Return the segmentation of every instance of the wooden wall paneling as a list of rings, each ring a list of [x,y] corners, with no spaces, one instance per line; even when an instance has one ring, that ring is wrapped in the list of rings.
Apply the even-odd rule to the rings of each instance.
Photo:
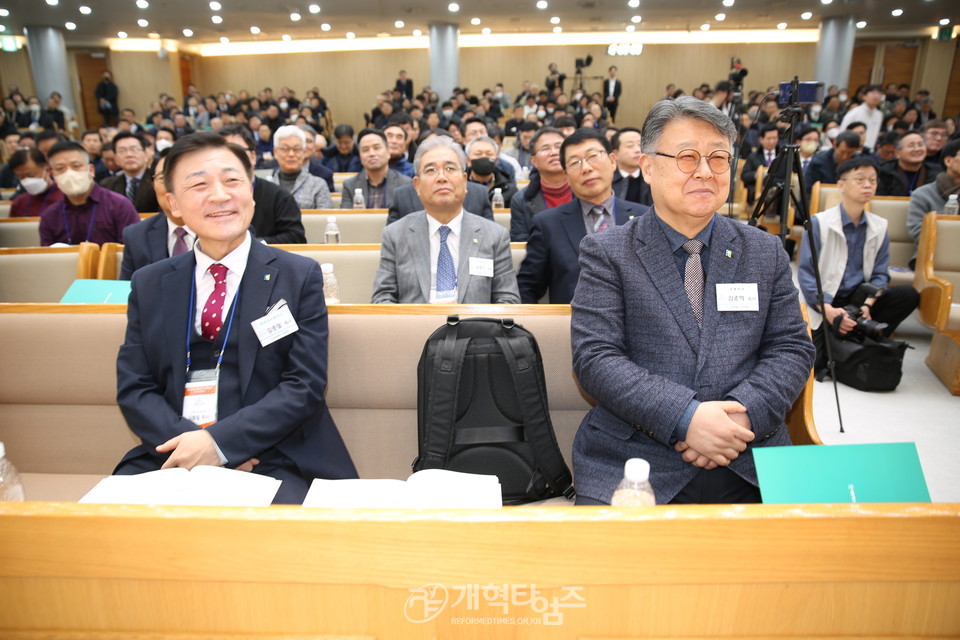
[[[891,82],[912,84],[916,67],[919,50],[919,43],[913,42],[911,43],[889,43],[885,45],[882,66],[882,84],[886,84]]]
[[[171,61],[170,54],[162,58],[155,52],[130,52],[112,51],[110,55],[110,67],[119,90],[119,108],[132,108],[136,113],[138,121],[142,122],[148,114],[150,103],[157,100],[160,93],[165,92],[176,96],[179,92],[179,73],[174,77],[171,70],[177,68]]]
[[[7,95],[9,84],[18,86],[25,99],[35,93],[35,88],[28,50],[24,47],[14,52],[0,52],[0,83],[2,87],[3,95]]]
[[[857,88],[861,85],[870,84],[876,55],[877,45],[873,44],[856,44],[854,48],[851,63],[851,69],[847,87],[849,96],[853,97]]]
[[[960,114],[960,55],[956,55],[957,49],[957,44],[955,44],[953,50],[954,54],[948,84],[948,90],[945,99],[945,104],[940,114],[947,117],[952,117]],[[960,40],[956,41],[960,45]]]
[[[89,51],[73,51],[73,57],[77,73],[77,80],[80,86],[80,102],[77,106],[78,118],[82,115],[87,128],[96,128],[102,124],[103,119],[99,112],[99,106],[95,95],[96,87],[102,77],[103,72],[109,68],[108,61],[105,52],[100,52],[104,55],[96,57]]]
[[[954,66],[957,59],[958,40],[943,42],[923,39],[917,61],[917,69],[912,86],[911,96],[917,89],[924,88],[929,90],[934,100],[933,111],[942,116],[957,115],[960,111],[960,85],[958,81],[960,74],[955,71]],[[948,98],[954,96],[953,108],[948,107]]]

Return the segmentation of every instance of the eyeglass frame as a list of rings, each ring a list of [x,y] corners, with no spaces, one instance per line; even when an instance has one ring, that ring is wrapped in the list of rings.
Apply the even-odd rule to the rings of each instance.
[[[593,167],[598,166],[595,163],[597,159],[604,155],[610,155],[605,149],[596,149],[575,160],[565,160],[565,171],[569,172],[573,171],[577,173],[582,173],[584,164],[585,161]]]
[[[694,174],[699,168],[703,159],[707,158],[707,166],[714,175],[722,175],[731,170],[733,159],[733,154],[728,151],[722,150],[717,150],[705,156],[701,154],[695,149],[684,149],[673,155],[657,151],[656,150],[655,155],[674,159],[678,169],[683,173],[690,175]],[[696,165],[692,171],[685,171],[680,166],[681,156],[686,153],[691,153],[696,155],[697,159]],[[724,153],[727,157],[725,171],[715,171],[710,165],[710,159],[714,157],[722,157]],[[721,156],[716,155],[721,153]]]
[[[464,169],[460,166],[452,164],[449,164],[439,167],[432,165],[422,168],[419,175],[431,179],[435,179],[439,176],[442,169],[444,175],[448,179],[459,174],[465,174]]]

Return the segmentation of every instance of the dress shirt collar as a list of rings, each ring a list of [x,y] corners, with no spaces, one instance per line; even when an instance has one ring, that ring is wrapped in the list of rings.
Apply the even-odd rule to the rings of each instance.
[[[633,173],[629,173],[621,169],[618,169],[621,175],[625,179],[632,178],[636,178],[640,177],[640,170],[638,167]]]
[[[603,207],[607,215],[614,217],[615,209],[615,196],[611,195],[608,199],[600,203],[592,203],[585,200],[578,200],[580,204],[583,215],[587,217],[595,206],[599,206]]]
[[[252,243],[251,233],[247,231],[242,244],[218,261],[203,253],[199,239],[194,245],[194,250],[197,266],[197,271],[198,277],[202,277],[213,263],[218,263],[226,266],[230,273],[235,275],[242,279],[243,274],[246,266]]]
[[[450,229],[452,235],[459,237],[461,230],[464,212],[462,208],[456,217],[446,224]],[[439,235],[439,230],[442,224],[429,214],[426,215],[428,226],[428,236]]]
[[[167,226],[167,231],[168,245],[171,238],[175,240],[176,237],[175,232],[176,229],[181,227],[177,225],[168,218],[166,218]],[[181,228],[185,229],[187,233],[185,240],[190,243],[196,243],[196,234],[185,225]],[[162,211],[157,215],[164,215]],[[189,243],[188,246],[192,246]]]
[[[661,227],[667,239],[671,252],[675,253],[685,243],[691,239],[674,229],[657,215],[657,220]],[[706,226],[693,238],[701,241],[704,245],[704,251],[709,249],[715,217],[714,215]]]

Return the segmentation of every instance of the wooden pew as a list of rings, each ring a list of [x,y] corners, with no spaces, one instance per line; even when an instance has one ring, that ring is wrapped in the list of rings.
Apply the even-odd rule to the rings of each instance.
[[[91,279],[96,277],[99,254],[99,244],[84,242],[79,245],[67,247],[36,247],[0,248],[0,302],[58,302],[75,279]]]
[[[69,638],[126,640],[335,639],[515,638],[521,640],[677,638],[824,638],[943,638],[960,636],[960,505],[901,504],[692,506],[621,509],[606,507],[524,508],[473,511],[309,510],[293,507],[250,509],[73,505],[58,503],[0,503],[0,636],[8,640]]]
[[[23,247],[35,247],[40,245],[39,228],[39,217],[22,217],[16,218],[2,217],[0,221],[0,248]]]
[[[934,330],[929,354],[925,362],[954,395],[960,395],[960,301],[956,294],[960,284],[960,219],[956,216],[944,216],[931,212],[924,217],[918,246],[914,286],[920,293],[919,319],[922,324]]]

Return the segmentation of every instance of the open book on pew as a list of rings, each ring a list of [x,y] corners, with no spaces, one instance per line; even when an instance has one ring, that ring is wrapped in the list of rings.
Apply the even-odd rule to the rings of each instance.
[[[103,479],[78,502],[96,504],[186,505],[191,506],[241,506],[245,507],[270,506],[282,482],[269,476],[211,466],[198,466],[190,470],[183,468],[171,468],[134,475],[114,475]]]
[[[439,469],[424,469],[413,474],[405,480],[388,479],[314,480],[302,506],[314,508],[502,508],[502,492],[498,477],[494,475],[471,474]]]

